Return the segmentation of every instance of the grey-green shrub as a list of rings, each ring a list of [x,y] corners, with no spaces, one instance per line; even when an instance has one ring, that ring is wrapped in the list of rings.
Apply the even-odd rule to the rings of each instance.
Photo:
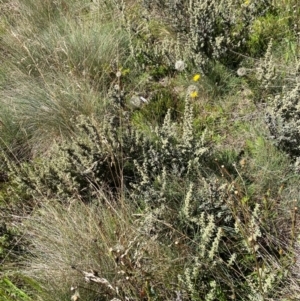
[[[270,133],[270,137],[274,142],[277,147],[287,153],[292,159],[297,161],[300,155],[300,148],[299,144],[300,134],[300,125],[299,121],[300,113],[299,103],[300,95],[300,85],[299,81],[300,65],[296,58],[293,58],[287,66],[277,66],[271,51],[270,45],[265,57],[258,69],[261,71],[262,90],[268,97],[268,105],[265,120]],[[272,88],[272,86],[276,86],[276,89]]]
[[[253,201],[239,188],[238,184],[222,181],[209,173],[205,166],[194,165],[195,161],[189,164],[195,168],[178,170],[171,165],[167,165],[159,172],[149,165],[143,164],[138,170],[141,175],[142,181],[135,184],[131,197],[140,204],[146,201],[140,231],[163,244],[184,249],[181,254],[185,259],[186,265],[178,271],[178,284],[184,294],[193,300],[228,300],[233,296],[238,300],[255,300],[255,298],[268,298],[275,294],[277,287],[286,280],[281,277],[282,271],[276,255],[278,246],[286,242],[277,240],[275,227],[270,230],[269,223],[262,218],[267,212],[257,203],[254,207]],[[263,276],[255,272],[260,265],[261,259],[265,265]],[[277,211],[276,206],[272,210]]]
[[[252,26],[256,19],[272,11],[273,7],[270,0],[266,0],[262,1],[256,0],[250,2],[226,0],[220,1],[202,1],[198,0],[186,1],[182,0],[178,1],[161,1],[143,1],[140,10],[141,19],[133,18],[130,13],[126,14],[126,7],[120,7],[124,12],[126,25],[132,37],[132,52],[133,56],[144,62],[145,65],[154,65],[174,66],[176,60],[183,59],[194,64],[208,74],[207,65],[210,59],[216,60],[228,66],[236,66],[242,58],[239,54],[247,52],[247,44],[251,31]],[[159,23],[164,29],[166,35],[161,35],[157,29]]]
[[[91,198],[94,190],[94,184],[97,188],[104,186],[118,192],[122,187],[131,190],[135,183],[139,183],[139,189],[143,189],[141,183],[147,184],[144,177],[152,178],[166,167],[173,169],[173,173],[177,175],[189,173],[196,166],[208,158],[208,148],[205,144],[204,137],[200,138],[194,136],[192,126],[193,118],[191,105],[187,103],[182,124],[178,126],[170,120],[170,111],[167,115],[163,126],[154,130],[153,135],[147,136],[131,127],[123,116],[122,111],[120,116],[108,113],[101,124],[92,118],[81,117],[77,119],[72,143],[67,141],[57,145],[51,152],[48,159],[41,161],[37,160],[33,165],[24,164],[19,167],[11,164],[15,179],[34,193],[38,192],[44,194],[53,193],[71,197],[75,194],[87,201]],[[147,175],[140,172],[143,168],[152,173]]]
[[[288,154],[294,162],[295,171],[299,173],[300,151],[300,124],[299,120],[300,116],[299,104],[300,94],[300,86],[298,82],[292,90],[284,88],[281,95],[276,95],[270,105],[270,109],[266,116],[266,123],[269,129],[271,138],[275,143],[275,145]]]

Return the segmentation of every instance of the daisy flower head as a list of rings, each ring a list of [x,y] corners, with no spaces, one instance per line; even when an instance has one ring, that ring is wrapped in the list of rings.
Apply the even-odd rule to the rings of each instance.
[[[200,80],[201,76],[200,74],[195,74],[193,77],[193,81],[197,82],[198,81]]]
[[[191,99],[192,98],[194,98],[198,97],[198,91],[192,91],[190,94]]]

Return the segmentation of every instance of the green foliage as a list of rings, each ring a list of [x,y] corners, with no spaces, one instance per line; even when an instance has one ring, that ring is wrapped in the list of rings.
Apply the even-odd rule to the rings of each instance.
[[[273,241],[280,229],[274,223],[270,228],[270,212],[275,212],[274,219],[279,218],[280,209],[273,200],[265,200],[265,207],[255,204],[256,200],[244,188],[245,183],[239,181],[240,173],[230,175],[227,170],[221,167],[222,175],[229,181],[221,181],[210,175],[205,164],[198,164],[197,160],[192,159],[189,163],[188,171],[179,168],[175,170],[166,164],[158,175],[157,170],[146,161],[139,169],[143,180],[136,184],[137,193],[132,195],[135,200],[146,202],[146,206],[141,230],[161,244],[170,245],[174,244],[186,249],[182,250],[181,256],[185,258],[186,265],[178,274],[179,284],[184,293],[193,300],[211,300],[227,296],[224,300],[229,300],[230,296],[234,296],[238,300],[243,300],[246,294],[249,299],[264,298],[268,295],[272,295],[274,287],[281,284],[281,269],[277,269],[277,242]],[[255,271],[262,269],[264,276]],[[159,167],[159,162],[154,166]]]
[[[138,195],[143,196],[144,201],[148,201],[144,197],[143,192],[146,187],[151,187],[153,179],[158,175],[161,176],[163,171],[169,173],[169,172],[175,176],[183,176],[188,175],[200,166],[202,161],[209,160],[209,154],[208,156],[209,147],[207,142],[205,139],[205,132],[203,132],[202,137],[196,137],[193,128],[193,109],[187,98],[186,102],[184,115],[181,123],[176,123],[171,121],[171,112],[169,111],[166,116],[163,125],[155,129],[155,134],[152,145],[151,144],[146,148],[143,149],[143,156],[141,160],[135,162],[139,175],[142,180],[138,186]],[[156,202],[153,198],[152,202]]]
[[[18,274],[20,275],[15,275],[11,278],[12,277],[0,276],[0,287],[1,301],[25,301],[42,300],[41,295],[42,295],[42,291],[39,285],[32,279],[25,276]]]
[[[261,56],[267,48],[268,44],[268,40],[270,36],[274,36],[274,40],[275,44],[278,44],[286,37],[289,32],[290,28],[289,29],[288,19],[282,16],[278,16],[278,14],[268,14],[265,16],[257,19],[253,22],[252,27],[251,34],[248,42],[249,54],[253,57]]]
[[[239,187],[239,183],[219,182],[207,166],[211,165],[209,151],[204,132],[201,138],[195,135],[193,127],[193,115],[191,105],[187,99],[182,124],[172,122],[169,111],[161,128],[157,127],[150,138],[140,139],[137,132],[125,130],[125,125],[113,119],[114,123],[104,122],[102,128],[83,118],[78,125],[78,137],[70,144],[61,145],[49,160],[47,165],[39,166],[37,161],[33,168],[23,165],[24,170],[17,168],[14,177],[30,188],[30,195],[37,197],[54,197],[63,203],[67,200],[69,205],[80,200],[91,203],[98,203],[104,187],[109,187],[111,193],[113,188],[124,189],[128,201],[138,205],[144,212],[139,220],[137,244],[131,244],[130,249],[142,254],[145,250],[139,247],[151,238],[155,247],[159,243],[167,253],[169,246],[185,244],[187,249],[179,250],[176,256],[184,259],[186,263],[171,271],[172,276],[178,279],[178,286],[194,300],[230,294],[243,295],[244,290],[249,294],[270,294],[275,286],[269,284],[269,271],[265,279],[254,271],[258,269],[257,258],[263,258],[268,268],[277,264],[276,256],[267,257],[276,253],[276,246],[268,240],[268,246],[262,234],[267,228],[267,220],[263,219],[267,213],[259,205],[253,206],[250,195]],[[130,273],[138,273],[135,280],[141,285],[145,280],[131,264],[124,263]],[[150,273],[151,288],[159,294],[160,288],[154,280],[156,276]],[[123,158],[134,159],[134,165],[129,167],[123,163]],[[49,247],[49,241],[46,245],[37,238],[39,243],[38,252]],[[62,238],[62,244],[67,243],[74,244],[73,236]],[[44,261],[46,256],[63,256],[43,251],[40,257]],[[57,222],[66,223],[62,214],[61,217],[52,217],[57,228]],[[61,231],[74,235],[74,230],[61,226]],[[49,221],[43,226],[40,231],[49,231]],[[223,265],[228,261],[232,261],[234,257],[234,267]],[[272,273],[273,280],[281,270],[276,269]],[[170,288],[165,294],[174,294],[174,287]],[[65,246],[59,252],[70,250],[71,246]],[[125,285],[124,294],[130,294],[134,292],[129,292]],[[70,215],[70,223],[78,217]],[[142,267],[148,271],[149,267],[146,262]],[[268,227],[268,235],[273,235]],[[128,178],[128,170],[132,172]],[[104,198],[105,203],[111,201]],[[136,283],[134,291],[137,295]],[[89,239],[89,234],[83,240]],[[170,270],[166,265],[165,269]]]
[[[7,170],[1,163],[0,184],[0,258],[0,276],[5,272],[11,270],[12,266],[17,266],[26,252],[28,244],[28,241],[24,238],[23,233],[19,226],[19,222],[22,216],[27,209],[28,204],[23,197],[24,193],[16,194],[9,180]]]
[[[139,110],[137,110],[133,113],[131,118],[133,123],[138,127],[145,124],[145,125],[150,124],[153,126],[162,125],[166,116],[170,110],[172,120],[177,120],[183,115],[184,107],[184,103],[181,98],[180,100],[176,94],[171,92],[167,89],[159,87],[155,94],[151,96],[151,100],[149,104],[143,107]]]
[[[99,132],[94,124],[82,118],[76,127],[77,132],[76,139],[72,142],[66,142],[59,145],[55,145],[48,160],[38,161],[33,165],[29,165],[25,163],[20,166],[14,165],[10,166],[13,177],[17,182],[20,187],[24,187],[29,194],[56,195],[62,197],[62,201],[74,195],[81,196],[83,200],[87,201],[91,200],[94,185],[107,185],[112,187],[118,187],[120,177],[119,176],[121,166],[117,165],[120,163],[116,158],[117,142],[115,136],[111,136],[108,129],[104,127]]]
[[[18,288],[7,278],[4,278],[0,280],[0,291],[2,300],[5,301],[17,300],[28,301],[32,300],[27,294]]]

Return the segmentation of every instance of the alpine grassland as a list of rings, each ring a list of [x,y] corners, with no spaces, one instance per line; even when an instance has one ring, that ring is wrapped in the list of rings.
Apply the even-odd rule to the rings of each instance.
[[[300,294],[300,225],[299,220],[300,188],[300,6],[296,0],[0,0],[0,301],[298,301]]]

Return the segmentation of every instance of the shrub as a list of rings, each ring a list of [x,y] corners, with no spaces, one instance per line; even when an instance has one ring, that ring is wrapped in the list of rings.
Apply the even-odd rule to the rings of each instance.
[[[300,137],[299,118],[300,115],[298,106],[300,93],[299,76],[300,65],[294,57],[287,61],[288,66],[276,64],[276,61],[271,53],[271,48],[270,45],[267,53],[259,68],[261,75],[262,85],[261,89],[265,94],[267,91],[268,101],[268,106],[265,120],[270,133],[270,137],[274,142],[277,147],[287,153],[292,159],[297,161],[300,155],[300,150],[298,141]],[[272,88],[276,83],[276,89]],[[294,63],[294,67],[290,65]],[[264,65],[264,69],[260,67]]]
[[[190,58],[194,64],[208,74],[207,64],[210,59],[219,61],[227,66],[235,66],[242,60],[238,53],[243,53],[247,52],[247,43],[252,30],[252,26],[256,19],[263,16],[269,12],[271,13],[273,8],[270,1],[253,1],[249,2],[239,1],[200,1],[196,0],[190,1],[177,1],[173,3],[166,1],[144,1],[139,13],[144,19],[139,20],[131,13],[131,9],[126,13],[124,6],[120,8],[124,12],[126,26],[132,37],[132,55],[142,62],[146,65],[153,66],[157,64],[161,66],[174,66],[176,60],[181,59],[190,62]],[[153,23],[159,23],[165,32],[165,35],[161,35],[153,29]]]
[[[266,121],[270,130],[271,136],[274,140],[277,146],[289,154],[292,158],[297,159],[300,155],[299,138],[300,140],[300,125],[299,120],[300,114],[298,106],[300,94],[300,86],[298,82],[293,89],[283,89],[282,94],[275,96],[271,104],[271,109],[267,116]]]
[[[161,172],[164,166],[171,166],[178,172],[187,172],[192,161],[196,163],[208,150],[201,144],[205,142],[192,136],[192,107],[187,103],[183,123],[178,127],[170,119],[170,111],[166,116],[164,125],[160,130],[158,126],[153,134],[149,137],[129,126],[126,117],[111,114],[107,114],[101,125],[95,120],[81,116],[78,120],[74,132],[76,132],[72,142],[67,141],[56,145],[53,149],[48,160],[36,161],[33,165],[26,163],[19,166],[8,162],[14,179],[31,194],[41,193],[45,195],[60,195],[64,197],[80,196],[85,201],[91,200],[95,186],[99,188],[105,186],[118,193],[120,189],[130,189],[129,184],[141,180],[136,178],[140,163],[153,168],[152,172]],[[177,133],[181,136],[178,140]],[[138,163],[135,167],[134,160]]]
[[[167,118],[157,137],[166,137],[161,141],[165,152],[161,154],[154,149],[145,153],[143,163],[137,164],[137,169],[141,180],[135,183],[131,196],[138,204],[143,204],[144,211],[140,231],[162,244],[179,248],[186,264],[178,272],[178,284],[184,296],[193,300],[228,300],[232,298],[239,300],[267,300],[275,295],[277,287],[288,281],[281,266],[278,249],[293,244],[293,238],[287,234],[290,222],[287,211],[282,217],[281,211],[283,207],[277,205],[273,197],[269,196],[262,201],[261,194],[250,194],[250,183],[245,182],[237,167],[235,174],[230,174],[224,167],[220,166],[223,179],[218,178],[208,166],[211,166],[211,159],[205,144],[193,144],[199,139],[194,139],[192,127],[189,127],[190,114],[186,109],[184,118],[187,122],[184,129],[189,129],[181,141]],[[278,221],[282,218],[281,222],[286,225],[285,234],[278,235],[279,227]],[[274,213],[271,218],[270,212]],[[189,145],[185,150],[184,146]]]

